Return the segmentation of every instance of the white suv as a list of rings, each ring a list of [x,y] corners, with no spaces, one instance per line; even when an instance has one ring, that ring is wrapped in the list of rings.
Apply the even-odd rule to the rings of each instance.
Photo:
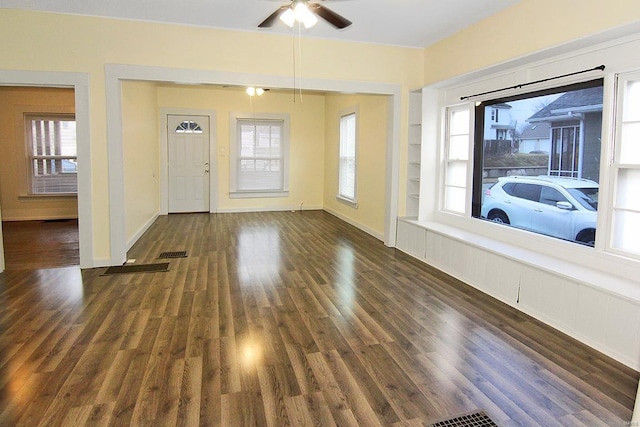
[[[482,218],[543,234],[592,246],[594,245],[597,219],[598,184],[590,180],[549,176],[527,177],[516,176],[502,178],[485,191],[481,212]]]

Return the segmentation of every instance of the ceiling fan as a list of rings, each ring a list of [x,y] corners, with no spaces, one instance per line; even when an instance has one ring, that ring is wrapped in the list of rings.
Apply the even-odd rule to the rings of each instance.
[[[257,26],[260,28],[267,28],[273,26],[278,17],[290,27],[297,21],[303,23],[306,29],[312,26],[317,22],[317,17],[320,17],[338,29],[342,29],[352,25],[351,21],[336,13],[324,6],[318,3],[312,3],[307,0],[291,0],[290,4],[282,6],[277,9],[262,22]]]

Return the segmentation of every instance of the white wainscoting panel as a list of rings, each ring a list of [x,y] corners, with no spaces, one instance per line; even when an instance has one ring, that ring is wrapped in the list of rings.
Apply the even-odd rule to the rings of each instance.
[[[606,312],[607,314],[606,323],[605,345],[609,348],[620,353],[620,355],[628,355],[635,358],[636,362],[640,360],[640,350],[638,338],[638,331],[640,323],[640,310],[637,304],[621,298],[616,298],[609,295]]]
[[[606,328],[606,311],[605,307],[608,296],[593,287],[580,285],[576,310],[577,312],[576,333],[585,339],[589,338],[596,342],[605,342]]]
[[[397,237],[396,246],[405,248],[404,251],[419,259],[424,259],[426,239],[426,229],[422,228],[418,229],[407,222],[399,221],[397,227]]]
[[[549,256],[550,262],[537,265],[530,260],[522,258],[522,250],[518,257],[486,247],[458,235],[454,236],[409,219],[399,219],[397,229],[397,248],[492,296],[509,305],[563,332],[635,369],[640,371],[640,301],[628,296],[616,293],[585,280],[584,267],[574,266],[581,269],[582,280],[572,277],[572,266],[554,264]],[[541,260],[539,255],[530,258]],[[593,274],[601,278],[602,274]]]

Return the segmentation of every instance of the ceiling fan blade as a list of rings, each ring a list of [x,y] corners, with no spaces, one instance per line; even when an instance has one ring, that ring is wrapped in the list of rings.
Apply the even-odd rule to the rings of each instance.
[[[340,29],[346,28],[352,24],[352,22],[322,5],[317,3],[308,3],[309,9],[315,14],[319,16],[337,28]]]
[[[273,25],[280,16],[283,13],[288,9],[291,7],[288,5],[286,5],[279,8],[269,16],[261,23],[257,26],[260,28],[267,28],[273,26]]]

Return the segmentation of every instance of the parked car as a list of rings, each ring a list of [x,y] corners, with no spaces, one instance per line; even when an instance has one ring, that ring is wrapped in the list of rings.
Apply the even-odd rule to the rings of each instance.
[[[481,209],[481,216],[486,219],[562,239],[574,241],[593,246],[595,239],[597,217],[598,183],[590,180],[550,176],[527,177],[523,176],[503,177],[486,190]]]

